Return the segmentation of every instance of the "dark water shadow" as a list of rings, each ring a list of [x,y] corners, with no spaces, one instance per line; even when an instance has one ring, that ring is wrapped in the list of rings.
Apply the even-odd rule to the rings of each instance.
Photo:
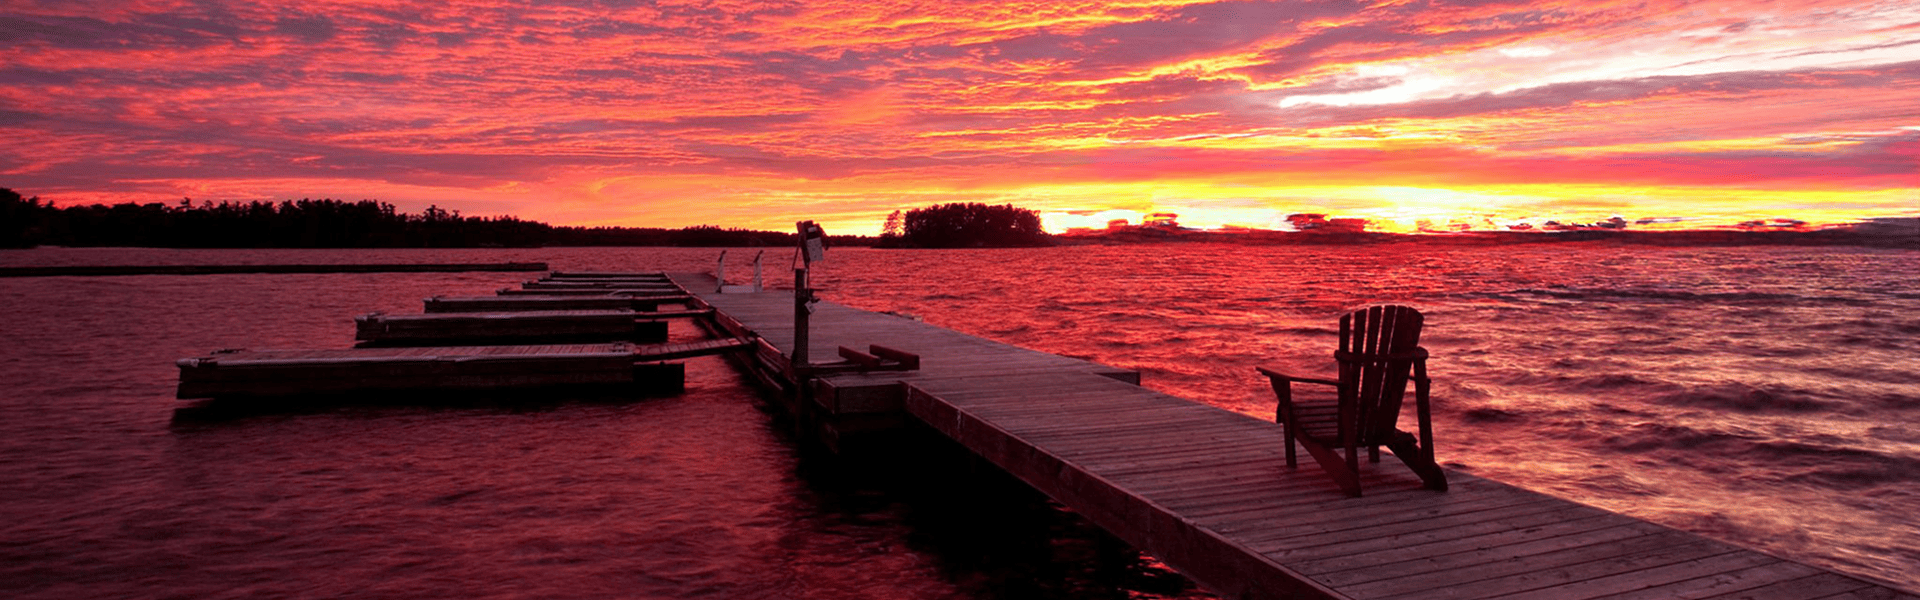
[[[932,429],[913,421],[907,430],[857,454],[835,454],[819,444],[798,439],[782,418],[773,420],[797,455],[796,473],[821,509],[847,519],[898,518],[910,547],[938,559],[940,571],[966,599],[1070,599],[1215,598],[1188,579]]]

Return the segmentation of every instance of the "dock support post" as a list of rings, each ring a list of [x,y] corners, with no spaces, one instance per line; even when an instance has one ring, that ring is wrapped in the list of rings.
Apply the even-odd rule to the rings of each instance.
[[[716,284],[715,292],[720,293],[724,292],[726,287],[725,268],[725,261],[727,250],[722,250],[717,261],[715,272]]]
[[[798,372],[808,364],[809,320],[811,309],[812,291],[808,286],[808,268],[795,268],[794,311],[794,334],[795,346],[789,355],[793,369]]]

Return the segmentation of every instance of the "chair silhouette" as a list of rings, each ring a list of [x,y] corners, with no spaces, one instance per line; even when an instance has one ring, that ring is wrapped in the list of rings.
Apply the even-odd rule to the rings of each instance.
[[[1361,496],[1358,449],[1367,448],[1371,462],[1379,462],[1379,447],[1384,445],[1423,480],[1428,489],[1447,490],[1446,476],[1434,460],[1429,398],[1430,382],[1426,372],[1427,352],[1418,345],[1424,317],[1411,307],[1388,305],[1360,309],[1340,318],[1340,348],[1333,354],[1338,366],[1338,380],[1297,377],[1260,366],[1257,370],[1268,377],[1278,398],[1276,421],[1283,425],[1288,467],[1297,467],[1294,444],[1296,440],[1349,496]],[[1414,384],[1419,437],[1396,429],[1408,380]],[[1292,398],[1293,382],[1333,386],[1338,390],[1335,400],[1297,401]]]

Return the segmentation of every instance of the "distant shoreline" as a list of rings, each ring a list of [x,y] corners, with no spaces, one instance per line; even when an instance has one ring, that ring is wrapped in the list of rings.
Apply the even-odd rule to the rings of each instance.
[[[0,277],[103,276],[153,275],[262,274],[324,273],[427,272],[499,272],[548,271],[548,264],[539,262],[508,262],[502,263],[315,264],[252,265],[163,265],[0,267]]]
[[[1170,243],[1219,243],[1253,245],[1352,245],[1406,243],[1446,246],[1469,246],[1608,242],[1633,245],[1692,247],[1771,246],[1857,246],[1920,249],[1920,218],[1913,224],[1898,226],[1769,231],[1713,230],[1638,231],[1593,229],[1566,231],[1480,231],[1411,234],[1376,232],[1291,232],[1260,230],[1197,230],[1140,228],[1054,236],[1060,245],[1124,245]]]

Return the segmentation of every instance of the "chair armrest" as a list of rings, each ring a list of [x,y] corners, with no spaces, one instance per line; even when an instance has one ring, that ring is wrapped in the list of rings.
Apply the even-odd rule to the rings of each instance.
[[[1266,367],[1255,367],[1259,372],[1276,382],[1283,381],[1309,383],[1339,387],[1339,382],[1335,380],[1291,376]]]

